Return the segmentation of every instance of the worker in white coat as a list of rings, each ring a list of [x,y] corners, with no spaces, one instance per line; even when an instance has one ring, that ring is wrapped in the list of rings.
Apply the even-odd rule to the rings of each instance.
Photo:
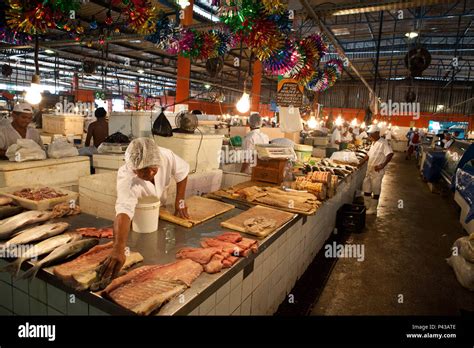
[[[242,144],[242,149],[247,152],[253,152],[252,156],[247,156],[247,158],[252,158],[252,160],[248,162],[242,164],[241,173],[251,174],[251,168],[256,165],[255,145],[260,145],[269,144],[269,137],[260,130],[262,124],[262,120],[261,116],[257,113],[253,113],[249,118],[248,122],[251,130],[245,137]]]
[[[332,148],[336,148],[339,149],[339,147],[342,142],[342,125],[340,125],[335,127],[331,136],[330,144]]]
[[[380,129],[375,125],[371,125],[367,132],[372,143],[371,147],[368,153],[368,166],[366,176],[363,181],[364,201],[367,208],[367,214],[377,214],[378,201],[381,193],[382,180],[385,172],[385,168],[391,160],[393,156],[393,152],[386,139],[380,137]]]
[[[27,103],[19,103],[14,106],[12,113],[12,122],[4,125],[0,129],[0,157],[5,157],[5,154],[9,146],[16,144],[18,139],[30,139],[37,143],[39,146],[43,147],[42,139],[39,133],[36,129],[29,126],[33,119],[33,109],[31,105]]]
[[[153,196],[159,198],[162,204],[165,204],[165,194],[172,177],[176,182],[175,215],[185,219],[189,217],[184,200],[189,169],[189,164],[169,150],[157,146],[152,138],[139,138],[132,141],[125,152],[125,164],[119,169],[117,177],[117,198],[115,207],[116,213],[114,224],[114,247],[110,257],[104,261],[99,273],[102,279],[115,278],[125,261],[125,251],[131,224],[138,200],[145,197]]]

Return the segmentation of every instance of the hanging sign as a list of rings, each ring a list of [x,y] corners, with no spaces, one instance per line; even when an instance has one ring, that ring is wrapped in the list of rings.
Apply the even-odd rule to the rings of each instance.
[[[278,106],[289,107],[287,106],[300,107],[303,105],[303,97],[304,87],[298,84],[296,80],[292,79],[283,79],[278,82],[277,95],[277,102]]]

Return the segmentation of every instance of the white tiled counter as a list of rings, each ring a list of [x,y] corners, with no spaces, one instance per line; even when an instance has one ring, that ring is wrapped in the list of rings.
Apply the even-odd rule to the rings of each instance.
[[[365,164],[345,182],[341,183],[334,197],[324,202],[315,215],[304,217],[300,216],[292,226],[282,232],[278,232],[262,241],[260,251],[253,260],[247,260],[247,265],[206,299],[191,310],[190,315],[270,315],[275,313],[281,303],[286,300],[296,282],[300,278],[333,231],[335,227],[337,210],[344,204],[352,202],[356,190],[360,189],[368,165]]]
[[[172,300],[159,311],[158,315],[270,315],[276,312],[279,305],[287,299],[296,282],[302,275],[334,230],[337,211],[343,204],[352,202],[356,190],[360,188],[367,168],[366,164],[339,186],[335,196],[324,202],[314,216],[299,216],[274,233],[259,242],[259,253],[243,258],[232,267],[212,275],[203,273],[183,295],[184,302],[177,298]],[[40,271],[41,279],[36,279],[31,283],[24,281],[13,282],[9,275],[0,273],[0,314],[31,314],[76,315],[131,314],[109,301],[89,292],[76,293],[56,280],[53,275]],[[132,236],[129,242],[132,250],[139,250],[144,256],[148,264],[161,264],[173,261],[176,250],[192,241],[198,243],[201,236],[213,236],[221,233],[220,222],[240,212],[237,208],[200,226],[196,226],[192,232],[165,222],[159,222],[163,229],[163,233]],[[92,216],[83,216],[84,221],[73,222],[74,226],[91,226]],[[4,265],[6,261],[0,261],[0,266]],[[74,218],[80,220],[82,214]],[[103,226],[108,222],[104,219]]]

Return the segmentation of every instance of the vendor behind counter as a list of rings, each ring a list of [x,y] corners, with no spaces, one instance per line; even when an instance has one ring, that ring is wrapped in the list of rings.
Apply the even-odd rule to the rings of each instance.
[[[43,148],[43,144],[39,132],[34,128],[30,126],[33,119],[33,109],[31,105],[27,103],[20,103],[15,105],[12,114],[12,123],[4,125],[0,127],[0,156],[2,159],[6,159],[5,154],[8,147],[16,143],[18,139],[30,139],[34,141]]]
[[[245,137],[242,144],[242,149],[245,151],[255,151],[255,145],[269,144],[269,137],[260,130],[262,123],[262,117],[257,113],[253,113],[249,118],[248,123],[251,129],[249,133]],[[250,163],[242,163],[241,173],[251,174],[251,170],[252,164]]]

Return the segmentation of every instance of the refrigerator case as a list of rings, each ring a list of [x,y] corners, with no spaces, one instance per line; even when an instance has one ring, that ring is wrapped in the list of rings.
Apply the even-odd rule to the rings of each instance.
[[[457,140],[452,145],[446,152],[445,156],[446,160],[442,172],[442,177],[446,180],[453,190],[454,190],[456,172],[458,168],[463,168],[465,164],[474,159],[474,146],[472,142],[465,141],[461,141]]]

